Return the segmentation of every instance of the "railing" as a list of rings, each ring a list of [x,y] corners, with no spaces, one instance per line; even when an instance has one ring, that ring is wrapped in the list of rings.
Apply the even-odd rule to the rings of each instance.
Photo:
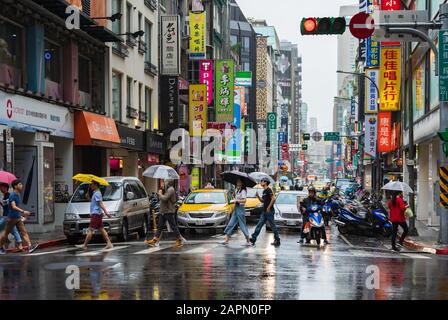
[[[116,54],[122,57],[123,58],[125,58],[129,56],[129,52],[126,45],[120,42],[116,42],[118,43],[114,43],[112,47],[112,51]]]
[[[151,63],[147,61],[145,61],[145,72],[150,74],[154,76],[156,76],[158,75],[158,71],[156,66]]]
[[[143,122],[146,122],[147,120],[147,116],[146,112],[140,111],[139,114],[139,120]]]
[[[137,44],[137,39],[132,35],[127,35],[126,40],[126,44],[130,47],[135,47]]]
[[[147,47],[146,43],[142,40],[139,40],[138,45],[138,47],[139,53],[143,54],[147,52]]]
[[[128,105],[126,109],[127,113],[127,117],[133,119],[137,119],[139,118],[139,114],[138,110],[133,108],[129,106]]]
[[[144,0],[144,3],[150,10],[155,11],[157,10],[157,0]]]

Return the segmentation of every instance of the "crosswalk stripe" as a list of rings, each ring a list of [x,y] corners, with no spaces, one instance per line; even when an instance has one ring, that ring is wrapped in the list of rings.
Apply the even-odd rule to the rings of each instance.
[[[153,247],[148,249],[143,250],[133,253],[135,255],[139,255],[148,254],[163,250],[168,249],[174,247],[172,246],[161,246],[157,247]]]
[[[209,245],[203,246],[185,251],[181,252],[184,254],[200,254],[205,253],[219,246],[219,244],[212,244],[214,245]]]
[[[102,254],[100,253],[105,253],[118,250],[124,249],[130,247],[128,246],[116,246],[118,247],[114,247],[111,249],[103,249],[94,251],[84,252],[76,255],[79,256],[96,256]]]
[[[76,248],[64,248],[66,249],[52,250],[54,251],[41,252],[37,252],[29,254],[26,255],[28,256],[39,256],[53,254],[61,253],[65,252],[76,251],[80,249]]]

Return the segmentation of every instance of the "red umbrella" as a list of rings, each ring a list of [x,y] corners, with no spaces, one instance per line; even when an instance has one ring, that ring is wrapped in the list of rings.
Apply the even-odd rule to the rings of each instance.
[[[13,174],[6,171],[0,171],[0,183],[4,183],[11,184],[13,181],[17,179]]]

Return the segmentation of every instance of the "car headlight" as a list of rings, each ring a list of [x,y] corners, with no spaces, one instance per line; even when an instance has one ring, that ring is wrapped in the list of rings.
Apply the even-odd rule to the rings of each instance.
[[[65,216],[65,220],[75,220],[79,219],[79,216],[77,214],[73,213],[66,213]]]
[[[178,211],[178,214],[182,216],[186,215],[187,212],[182,211]]]
[[[216,218],[224,217],[227,216],[228,212],[227,214],[227,211],[219,211],[221,212],[217,212],[215,215]]]
[[[112,217],[113,218],[117,218],[121,216],[121,213],[118,211],[110,211],[109,213]]]
[[[261,203],[257,205],[256,208],[263,208],[263,203]]]

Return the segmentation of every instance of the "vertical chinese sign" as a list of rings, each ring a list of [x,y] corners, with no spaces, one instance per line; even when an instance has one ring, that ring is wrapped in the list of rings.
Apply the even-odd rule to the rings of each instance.
[[[379,68],[380,64],[380,45],[381,47],[380,41],[379,43],[373,35],[366,40],[366,64],[367,68]],[[378,8],[378,0],[367,0],[367,4],[366,13],[371,14]]]
[[[271,112],[267,114],[267,138],[270,145],[271,154],[270,152],[270,154],[272,158],[277,158],[277,136],[276,132],[278,127],[277,124],[277,113],[273,112]]]
[[[392,128],[391,119],[391,112],[379,112],[378,115],[378,152],[390,152],[392,148],[391,143],[391,132]]]
[[[366,115],[365,122],[365,156],[364,156],[366,160],[371,160],[375,159],[376,155],[377,145],[377,126],[378,120],[376,115]]]
[[[380,88],[380,111],[400,111],[400,101],[401,75],[401,47],[382,47],[381,50]]]
[[[206,57],[206,13],[204,12],[198,13],[190,12],[189,16],[190,18],[190,59],[205,59]]]
[[[175,15],[161,15],[161,74],[168,75],[180,75],[180,51],[179,47],[180,43],[179,36],[180,25],[179,20],[179,16]]]
[[[234,119],[234,60],[217,60],[215,72],[216,76],[215,85],[216,87],[215,92],[216,118],[217,122],[226,122],[231,123]]]
[[[372,80],[378,87],[379,74],[379,70],[377,69],[369,69],[371,70],[366,70],[366,76],[370,78],[372,81],[366,78],[365,81],[366,81],[365,86],[366,90],[365,95],[366,99],[365,100],[366,105],[365,106],[365,112],[366,114],[373,113],[377,113],[378,111],[378,91],[374,84],[373,85]]]
[[[206,128],[207,122],[207,105],[206,100],[207,90],[207,86],[203,84],[197,85],[189,85],[189,118],[190,136],[201,136],[203,132]]]
[[[234,90],[234,119],[232,125],[233,133],[231,138],[229,139],[227,147],[227,163],[237,164],[241,163],[241,91],[237,86]]]
[[[207,87],[207,105],[211,105],[213,100],[213,60],[201,60],[200,63],[200,82],[201,84],[205,84]]]
[[[160,85],[160,104],[161,108],[160,112],[161,124],[161,130],[164,132],[169,133],[174,129],[178,128],[179,120],[179,76],[167,76],[163,75],[159,77]]]

